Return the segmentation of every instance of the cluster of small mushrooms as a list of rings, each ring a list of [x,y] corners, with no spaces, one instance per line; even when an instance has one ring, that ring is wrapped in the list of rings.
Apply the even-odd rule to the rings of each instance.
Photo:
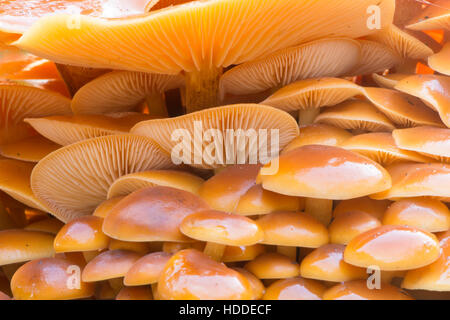
[[[228,0],[48,1],[0,0],[0,299],[89,299],[150,300],[154,299],[329,300],[358,299],[377,300],[450,299],[450,0]],[[171,133],[180,128],[193,135],[198,122],[206,130],[279,130],[276,156],[265,163],[236,163],[227,165],[202,158],[196,163],[175,163],[172,152],[177,144]],[[279,169],[274,174],[263,174],[276,160]],[[250,139],[243,150],[250,149]]]

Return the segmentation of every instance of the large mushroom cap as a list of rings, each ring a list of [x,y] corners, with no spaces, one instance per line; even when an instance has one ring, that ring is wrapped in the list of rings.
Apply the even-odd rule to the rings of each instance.
[[[143,257],[136,261],[126,274],[124,280],[124,284],[128,286],[137,286],[153,284],[157,282],[165,266],[172,256],[172,254],[164,252],[154,252],[156,253],[151,253]]]
[[[87,140],[62,148],[46,157],[34,168],[31,179],[31,186],[37,198],[50,208],[53,214],[63,221],[68,221],[79,216],[91,214],[98,205],[106,199],[109,187],[119,177],[133,172],[169,168],[173,166],[169,156],[153,141],[149,139],[132,135],[116,135],[103,137]]]
[[[126,197],[116,205],[106,217],[103,226],[103,231],[111,237],[119,240],[130,241],[164,241],[189,242],[189,239],[178,230],[183,219],[190,214],[208,209],[207,205],[202,199],[195,195],[185,191],[168,187],[149,187],[135,192]]]
[[[296,262],[281,254],[275,253],[266,253],[259,256],[245,265],[245,268],[253,274],[260,279],[282,279],[296,277],[300,275],[300,271],[299,266]]]
[[[372,194],[374,190],[387,190],[391,185],[391,180],[387,171],[378,164],[367,158],[341,148],[326,146],[311,145],[298,148],[280,156],[278,160],[279,170],[275,175],[259,175],[259,180],[265,189],[275,192],[288,195],[322,199],[342,200],[354,198]]]
[[[407,74],[397,73],[390,73],[386,75],[380,75],[376,73],[375,72],[372,76],[373,79],[380,87],[388,89],[394,89],[398,82],[412,75]]]
[[[354,208],[352,211],[348,211],[337,214],[332,222],[329,227],[330,242],[336,244],[341,244],[346,245],[353,239],[360,234],[373,229],[381,226],[380,220],[370,214],[363,211],[358,211]]]
[[[252,289],[250,283],[245,276],[238,272],[225,266],[224,264],[216,262],[204,254],[195,250],[190,249],[181,251],[174,255],[166,265],[159,279],[158,288],[158,295],[161,299],[170,300],[250,300],[252,297]]]
[[[374,41],[364,40],[359,40],[361,48],[361,55],[356,65],[348,74],[353,75],[365,75],[378,72],[382,72],[391,68],[401,63],[401,58],[390,48],[386,45]]]
[[[55,218],[49,217],[29,224],[23,229],[27,230],[36,231],[40,231],[50,233],[56,235],[64,225],[61,221],[60,221]]]
[[[49,154],[57,150],[61,146],[41,136],[34,136],[29,138],[15,142],[4,144],[0,146],[0,155],[7,158],[30,162],[38,162]]]
[[[270,285],[266,290],[263,300],[322,300],[322,296],[326,289],[324,285],[318,281],[297,277],[295,278],[279,280]]]
[[[409,296],[401,290],[396,287],[389,284],[383,284],[381,289],[374,290],[368,288],[366,280],[356,280],[339,284],[327,290],[323,295],[323,300],[415,300]]]
[[[172,151],[172,157],[181,161],[188,159],[187,164],[195,167],[211,169],[223,167],[227,164],[239,164],[250,163],[256,157],[257,162],[260,161],[261,151],[256,140],[264,139],[267,146],[268,155],[273,154],[279,151],[298,135],[299,130],[295,119],[288,114],[277,109],[262,105],[250,104],[242,104],[209,109],[176,118],[145,121],[138,124],[130,131],[134,134],[141,135],[152,138],[160,144],[164,149]],[[217,131],[214,135],[218,141],[208,142],[202,139],[204,132],[210,132]],[[278,132],[279,140],[275,144],[274,132]],[[253,138],[246,138],[242,133],[253,135]],[[198,137],[198,130],[203,130],[200,137]],[[181,153],[176,147],[182,147]],[[261,130],[265,133],[261,136]]]
[[[331,76],[340,76],[346,74],[354,67],[355,63],[360,57],[360,44],[355,40],[342,38],[332,38],[330,39],[323,39],[281,50],[263,58],[245,63],[238,66],[225,73],[221,79],[221,87],[224,92],[239,95],[256,93],[265,91],[269,89],[283,87],[299,80]]]
[[[352,240],[345,249],[344,256],[345,262],[361,267],[365,267],[378,266],[381,270],[390,271],[405,270],[416,269],[427,265],[437,260],[439,256],[440,252],[439,242],[435,235],[415,228],[400,226],[383,226],[368,231],[359,235]]]

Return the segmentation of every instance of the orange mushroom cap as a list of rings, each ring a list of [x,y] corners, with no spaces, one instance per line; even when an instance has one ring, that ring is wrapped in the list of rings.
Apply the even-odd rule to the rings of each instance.
[[[153,300],[153,295],[150,287],[146,286],[142,286],[138,287],[126,287],[122,288],[116,297],[116,300],[131,300],[135,301],[142,300]]]
[[[249,262],[245,265],[245,269],[249,271],[253,274],[260,279],[282,279],[295,277],[300,275],[300,270],[299,266],[295,261],[291,261],[288,257],[277,253],[267,253],[260,255],[253,260]]]
[[[125,275],[124,282],[125,286],[136,286],[147,285],[152,284],[157,282],[165,266],[172,256],[172,254],[164,252],[155,252],[144,256],[135,262]]]
[[[322,300],[322,296],[326,289],[324,285],[319,282],[314,280],[306,279],[299,277],[294,278],[279,280],[270,285],[266,290],[263,300]]]
[[[368,288],[366,281],[358,280],[356,281],[352,281],[339,284],[327,290],[323,295],[323,300],[415,300],[409,296],[401,290],[391,285],[387,284],[382,285],[381,289],[372,290]]]
[[[332,222],[329,227],[330,243],[340,244],[347,245],[350,241],[360,234],[373,229],[381,226],[381,222],[377,218],[370,214],[362,211],[347,211],[337,214]]]

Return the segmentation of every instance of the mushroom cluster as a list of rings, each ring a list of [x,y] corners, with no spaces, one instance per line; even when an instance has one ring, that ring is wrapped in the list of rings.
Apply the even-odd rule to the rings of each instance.
[[[385,300],[450,299],[450,2],[446,0],[333,0],[241,0],[34,1],[33,9],[25,1],[0,0],[0,300],[67,300],[71,299],[122,300]]]

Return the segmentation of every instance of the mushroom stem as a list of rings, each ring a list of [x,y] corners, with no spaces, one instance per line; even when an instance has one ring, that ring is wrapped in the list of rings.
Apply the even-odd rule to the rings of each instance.
[[[204,253],[214,260],[217,261],[221,261],[225,250],[226,246],[221,244],[209,242],[208,241],[205,247],[204,252]]]
[[[320,113],[320,108],[307,108],[309,109],[301,110],[299,112],[299,124],[300,126],[304,126],[309,125],[314,123],[314,121],[316,118]]]
[[[277,246],[277,252],[288,257],[293,261],[296,261],[297,257],[297,247],[287,246]]]
[[[115,293],[117,295],[120,290],[124,287],[123,280],[123,278],[115,278],[108,280],[108,281],[111,287]]]
[[[98,251],[85,251],[87,252],[83,252],[83,256],[86,261],[86,263],[88,263],[92,260],[97,256],[98,256],[100,252]]]
[[[307,198],[305,201],[305,212],[311,215],[321,222],[325,225],[328,226],[332,219],[333,201],[326,199],[317,199]]]
[[[61,64],[56,64],[57,69],[64,81],[72,97],[76,94],[78,90],[84,86],[84,85],[107,72],[107,70],[101,69],[90,68],[73,66]]]
[[[204,109],[214,107],[219,105],[219,81],[223,71],[222,68],[212,68],[210,69],[204,69],[186,73],[186,113],[190,113]]]
[[[158,283],[155,283],[151,284],[151,287],[154,301],[155,300],[159,300],[158,297]]]
[[[161,118],[166,118],[168,117],[168,113],[165,100],[164,94],[159,93],[155,92],[148,96],[147,95],[146,101],[150,116],[155,116]]]

